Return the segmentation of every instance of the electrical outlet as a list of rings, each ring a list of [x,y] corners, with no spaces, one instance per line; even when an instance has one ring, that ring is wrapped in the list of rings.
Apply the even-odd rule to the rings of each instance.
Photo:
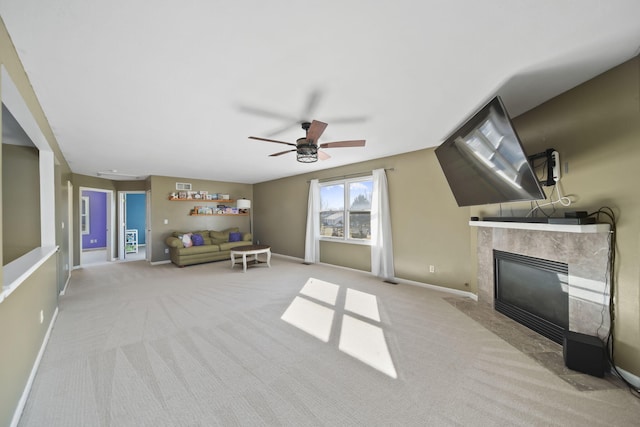
[[[168,254],[169,253],[169,249],[167,248],[165,248],[165,254]]]
[[[40,323],[42,324],[44,320],[44,317],[43,310],[40,310]]]
[[[435,267],[434,265],[430,265],[429,268],[429,272],[431,273],[435,273]]]

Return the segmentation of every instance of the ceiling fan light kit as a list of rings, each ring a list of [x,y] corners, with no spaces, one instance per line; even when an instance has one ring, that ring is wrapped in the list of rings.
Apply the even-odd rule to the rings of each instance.
[[[269,155],[273,157],[292,152],[296,152],[297,161],[303,163],[311,163],[316,162],[319,157],[322,161],[331,157],[319,149],[349,147],[361,147],[365,145],[366,140],[341,141],[318,144],[317,142],[328,125],[325,123],[315,120],[310,123],[306,122],[301,123],[302,129],[306,131],[306,136],[301,138],[297,139],[295,144],[281,141],[251,136],[248,138],[257,140],[289,145],[296,148],[276,153]]]

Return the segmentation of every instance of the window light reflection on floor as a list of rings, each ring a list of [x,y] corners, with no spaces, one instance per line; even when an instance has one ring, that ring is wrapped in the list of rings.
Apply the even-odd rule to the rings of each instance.
[[[387,346],[383,332],[381,328],[347,315],[343,315],[342,326],[340,337],[339,349],[344,352],[393,378],[397,378],[396,371]]]
[[[319,339],[324,342],[329,341],[334,314],[334,310],[328,308],[316,303],[310,301],[304,298],[296,297],[281,317],[282,320]]]
[[[348,288],[346,294],[345,309],[361,316],[368,318],[377,322],[380,322],[380,318],[378,308],[377,299],[375,295],[370,294]]]
[[[377,297],[371,294],[347,288],[344,309],[357,316],[343,314],[338,346],[339,350],[381,372],[393,378],[397,378],[395,367],[385,339],[383,329],[374,323],[380,322]],[[336,305],[340,286],[310,277],[299,293],[305,297],[296,296],[292,302],[280,318],[286,322],[326,343],[329,342],[335,313],[340,314],[344,311]]]
[[[339,289],[339,286],[331,283],[316,279],[310,278],[300,291],[300,293],[331,305],[335,305]]]

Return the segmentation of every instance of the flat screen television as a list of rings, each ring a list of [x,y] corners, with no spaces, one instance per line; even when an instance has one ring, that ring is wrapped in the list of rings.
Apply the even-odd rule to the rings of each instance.
[[[500,97],[495,97],[448,137],[435,151],[437,157],[453,194],[459,206],[469,206],[546,199],[545,194],[531,165]]]

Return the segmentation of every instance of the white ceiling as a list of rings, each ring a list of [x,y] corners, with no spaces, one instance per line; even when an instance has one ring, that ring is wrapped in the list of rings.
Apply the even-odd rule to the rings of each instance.
[[[500,94],[513,117],[639,54],[640,43],[640,0],[446,0],[377,2],[358,0],[295,1],[291,0],[163,0],[147,1],[123,0],[0,0],[0,12],[59,144],[73,172],[93,176],[102,171],[113,170],[134,176],[159,175],[253,183],[436,146],[467,116],[495,94]],[[313,164],[298,164],[293,153],[277,157],[267,156],[287,148],[283,145],[247,139],[250,135],[267,137],[291,121],[316,119],[330,123],[320,142],[350,139],[367,139],[365,148],[335,148],[327,151],[333,158]],[[294,143],[305,132],[296,126],[271,138]],[[315,107],[307,116],[305,110],[314,93],[318,95]],[[273,112],[274,118],[254,113]]]

